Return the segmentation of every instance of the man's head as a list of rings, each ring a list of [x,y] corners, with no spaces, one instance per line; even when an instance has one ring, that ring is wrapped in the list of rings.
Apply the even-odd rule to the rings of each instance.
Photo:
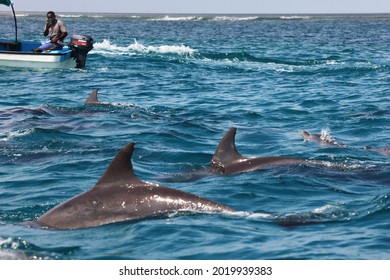
[[[54,12],[53,11],[49,11],[48,13],[47,11],[47,18],[55,18],[56,17]]]
[[[54,12],[53,11],[49,11],[48,13],[47,11],[47,23],[52,25],[53,26],[56,22],[56,17]]]

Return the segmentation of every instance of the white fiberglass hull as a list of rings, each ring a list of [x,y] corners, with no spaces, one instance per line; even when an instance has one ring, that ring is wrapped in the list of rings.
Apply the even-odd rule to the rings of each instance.
[[[54,51],[46,53],[19,52],[0,51],[0,66],[12,67],[43,68],[73,68],[76,66],[76,62],[71,56],[71,51],[69,50],[64,52],[60,51]]]

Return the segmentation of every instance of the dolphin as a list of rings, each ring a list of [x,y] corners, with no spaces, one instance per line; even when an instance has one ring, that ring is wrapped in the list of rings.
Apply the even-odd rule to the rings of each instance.
[[[225,134],[219,144],[215,152],[209,165],[208,169],[213,172],[225,175],[252,171],[274,166],[297,164],[308,162],[303,159],[294,158],[282,156],[271,156],[249,157],[244,157],[238,152],[235,144],[236,128],[232,126]]]
[[[118,222],[131,221],[155,217],[166,216],[170,213],[174,213],[180,211],[194,213],[213,213],[232,212],[236,211],[227,206],[192,194],[140,180],[134,174],[131,159],[135,144],[130,142],[121,149],[93,188],[62,203],[40,216],[35,222],[41,227],[61,230],[94,227]]]
[[[306,131],[302,131],[301,134],[305,141],[315,142],[318,144],[325,146],[330,146],[345,147],[345,145],[341,143],[338,142],[332,138],[328,132],[324,131],[320,134],[313,134]]]
[[[370,146],[366,146],[362,149],[373,151],[385,156],[390,157],[390,146],[383,147],[379,148],[375,148]]]
[[[98,89],[94,89],[90,94],[86,100],[84,104],[84,105],[99,106],[109,106],[110,104],[111,103],[101,102],[98,99]]]
[[[319,143],[317,144],[328,146],[347,147],[347,146],[333,139],[328,133],[324,132],[321,134],[313,134],[306,131],[302,131],[301,134],[305,141],[309,141]],[[378,148],[370,146],[366,146],[358,149],[362,149],[372,151],[388,157],[390,157],[390,146],[387,146]]]

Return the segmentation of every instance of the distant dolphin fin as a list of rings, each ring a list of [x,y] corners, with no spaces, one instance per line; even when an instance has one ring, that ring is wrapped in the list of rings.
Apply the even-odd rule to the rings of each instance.
[[[225,134],[221,140],[214,154],[212,161],[210,165],[211,168],[214,169],[220,170],[221,168],[223,169],[226,164],[229,163],[236,161],[243,158],[241,154],[237,151],[235,143],[236,130],[238,130],[234,127],[231,127]]]
[[[106,185],[112,182],[117,182],[122,180],[125,182],[136,182],[138,183],[143,182],[135,176],[134,173],[131,161],[131,157],[134,150],[135,143],[130,142],[126,145],[120,150],[99,180],[93,188],[98,188]]]
[[[101,102],[99,101],[97,96],[98,94],[98,89],[96,89],[92,91],[89,96],[85,102],[86,105],[91,104],[96,104]]]

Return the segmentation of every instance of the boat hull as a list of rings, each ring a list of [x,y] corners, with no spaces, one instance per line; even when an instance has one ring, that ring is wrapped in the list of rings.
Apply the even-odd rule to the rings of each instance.
[[[87,54],[93,47],[93,41],[91,37],[84,35],[72,35],[70,44],[64,46],[62,50],[55,50],[46,52],[46,51],[37,53],[33,51],[42,45],[41,43],[24,41],[20,42],[8,41],[0,41],[0,66],[11,67],[43,68],[83,68],[85,65]]]
[[[11,51],[0,51],[0,66],[11,67],[44,68],[72,68],[76,67],[76,62],[71,56],[72,52],[70,49],[65,51],[54,51],[46,53],[21,52]]]

